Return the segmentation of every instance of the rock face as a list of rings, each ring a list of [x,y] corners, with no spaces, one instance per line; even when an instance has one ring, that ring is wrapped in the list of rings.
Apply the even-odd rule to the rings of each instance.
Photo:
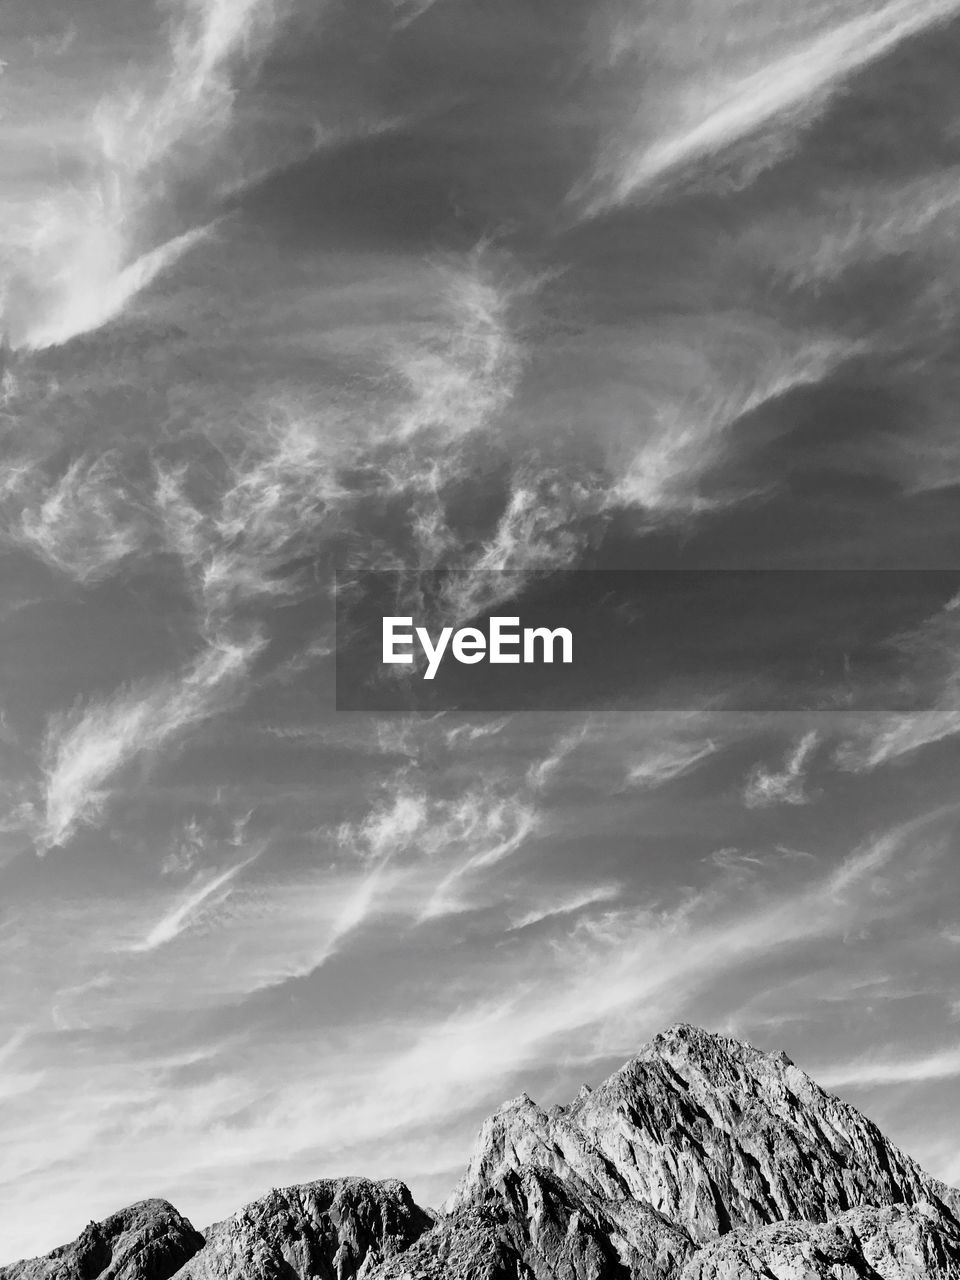
[[[935,1182],[884,1138],[877,1128],[854,1108],[826,1093],[784,1055],[768,1055],[734,1040],[681,1025],[659,1037],[594,1092],[585,1090],[571,1107],[543,1111],[525,1096],[507,1105],[486,1123],[467,1173],[448,1203],[450,1209],[511,1167],[526,1163],[581,1180],[599,1195],[642,1200],[685,1229],[695,1243],[705,1243],[733,1228],[794,1219],[822,1220],[861,1205],[916,1204],[927,1200],[953,1212],[960,1210],[960,1195]]]
[[[100,1223],[91,1222],[74,1242],[57,1249],[45,1257],[23,1261],[0,1269],[0,1280],[169,1280],[204,1244],[204,1237],[165,1200],[154,1199],[137,1203],[114,1214]]]
[[[822,1090],[783,1054],[766,1054],[732,1039],[680,1025],[659,1036],[594,1092],[584,1086],[574,1103],[543,1110],[525,1095],[507,1104],[484,1124],[470,1165],[439,1216],[417,1208],[403,1183],[351,1179],[329,1180],[272,1192],[207,1231],[205,1241],[164,1201],[145,1202],[90,1228],[75,1244],[42,1259],[0,1270],[0,1280],[166,1280],[176,1271],[176,1280],[960,1280],[960,1194],[929,1177],[856,1110]]]
[[[603,1199],[581,1184],[568,1183],[553,1175],[527,1166],[502,1178],[447,1214],[409,1250],[373,1273],[377,1280],[467,1280],[510,1280],[545,1277],[557,1280],[598,1280],[633,1275],[654,1277],[679,1275],[679,1267],[691,1249],[687,1235],[644,1203]],[[644,1260],[642,1269],[631,1271],[622,1264],[625,1256]]]
[[[680,1280],[738,1280],[742,1277],[771,1277],[775,1280],[854,1280],[867,1276],[872,1280],[917,1280],[928,1277],[952,1280],[960,1276],[960,1236],[935,1213],[902,1206],[891,1206],[881,1209],[860,1208],[843,1214],[828,1223],[787,1223],[732,1233],[698,1251],[683,1269]]]
[[[473,1159],[434,1228],[389,1268],[376,1272],[378,1280],[529,1278],[535,1280],[732,1280],[753,1277],[799,1280],[960,1276],[960,1195],[927,1176],[854,1108],[824,1092],[783,1054],[765,1054],[735,1040],[680,1025],[657,1038],[595,1091],[584,1088],[571,1106],[542,1109],[525,1094],[502,1107],[482,1128]]]
[[[414,1203],[407,1187],[399,1181],[375,1182],[359,1178],[327,1180],[276,1190],[208,1229],[204,1246],[178,1274],[178,1280],[302,1280],[349,1280],[367,1276],[375,1265],[408,1247],[432,1226],[432,1219]]]

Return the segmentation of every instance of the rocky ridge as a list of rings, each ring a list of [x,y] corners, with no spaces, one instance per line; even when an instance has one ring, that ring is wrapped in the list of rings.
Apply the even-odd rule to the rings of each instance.
[[[464,1177],[437,1216],[417,1207],[403,1183],[338,1178],[274,1191],[200,1235],[165,1202],[152,1200],[119,1213],[46,1258],[0,1268],[0,1280],[257,1280],[751,1280],[960,1280],[960,1193],[929,1177],[856,1109],[825,1092],[782,1053],[766,1054],[736,1040],[680,1025],[657,1037],[595,1091],[584,1087],[573,1104],[544,1109],[522,1094],[485,1122]]]
[[[379,1183],[360,1178],[320,1180],[306,1185],[274,1190],[206,1231],[204,1245],[177,1274],[179,1280],[222,1280],[226,1277],[256,1277],[260,1280],[291,1280],[295,1277],[311,1277],[317,1280],[349,1280],[368,1275],[375,1265],[407,1248],[433,1226],[433,1219],[415,1204],[407,1186],[395,1180]]]
[[[91,1222],[74,1242],[53,1251],[45,1257],[23,1261],[0,1269],[0,1280],[153,1280],[167,1280],[203,1247],[204,1237],[166,1200],[152,1199],[135,1204],[115,1213],[100,1223]]]

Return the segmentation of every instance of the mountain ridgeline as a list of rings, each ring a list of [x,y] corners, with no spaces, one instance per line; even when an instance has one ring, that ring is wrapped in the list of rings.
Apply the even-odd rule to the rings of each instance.
[[[832,1280],[960,1280],[960,1193],[928,1176],[856,1109],[825,1092],[782,1053],[766,1054],[736,1040],[680,1025],[659,1036],[596,1090],[584,1087],[572,1105],[542,1109],[525,1095],[506,1104],[483,1125],[473,1157],[459,1184],[438,1214],[417,1207],[404,1183],[343,1177],[273,1191],[200,1234],[165,1200],[144,1201],[87,1228],[77,1241],[46,1256],[0,1268],[0,1280],[396,1280]]]

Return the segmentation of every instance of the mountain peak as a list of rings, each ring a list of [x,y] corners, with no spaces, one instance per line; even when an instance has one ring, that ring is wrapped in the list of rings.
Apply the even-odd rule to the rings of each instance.
[[[334,1277],[338,1280],[352,1280],[405,1249],[433,1225],[433,1219],[414,1202],[407,1186],[396,1178],[377,1182],[362,1177],[344,1177],[273,1189],[268,1194],[242,1208],[230,1218],[209,1228],[203,1248],[178,1272],[178,1280],[245,1280],[252,1276],[267,1280],[285,1280],[294,1276]]]
[[[772,1280],[960,1280],[960,1194],[929,1177],[856,1109],[824,1091],[781,1051],[768,1053],[733,1038],[678,1022],[659,1035],[595,1089],[583,1085],[571,1105],[542,1108],[525,1092],[505,1103],[483,1124],[466,1173],[438,1216],[419,1209],[402,1181],[340,1178],[275,1189],[207,1230],[205,1240],[165,1201],[145,1201],[86,1229],[75,1243],[42,1258],[0,1269],[0,1280]]]
[[[915,1205],[929,1200],[952,1214],[958,1210],[957,1195],[928,1177],[854,1108],[824,1091],[781,1051],[768,1053],[733,1038],[679,1023],[657,1036],[597,1088],[548,1113],[531,1102],[499,1111],[483,1126],[468,1171],[446,1206],[449,1211],[475,1198],[480,1188],[498,1184],[508,1173],[531,1167],[580,1185],[596,1195],[641,1201],[683,1228],[695,1243],[704,1244],[738,1227],[757,1227],[795,1218],[821,1222],[859,1206]]]
[[[45,1257],[26,1260],[0,1269],[0,1280],[91,1280],[95,1277],[109,1276],[109,1280],[165,1280],[187,1262],[204,1244],[203,1236],[165,1199],[148,1199],[128,1206],[100,1222],[90,1222],[74,1242],[56,1249]]]
[[[712,1031],[684,1022],[677,1022],[658,1034],[638,1052],[637,1058],[646,1058],[660,1054],[680,1053],[715,1061],[727,1059],[738,1061],[746,1059],[753,1061],[761,1060],[770,1065],[794,1066],[793,1060],[781,1049],[765,1051],[731,1035]]]

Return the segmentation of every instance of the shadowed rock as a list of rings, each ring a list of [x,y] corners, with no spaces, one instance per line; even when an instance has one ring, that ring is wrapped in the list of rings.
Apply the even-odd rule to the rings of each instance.
[[[656,1038],[594,1091],[584,1087],[570,1106],[540,1107],[525,1094],[506,1104],[482,1126],[473,1157],[459,1185],[436,1218],[418,1207],[401,1181],[326,1180],[274,1191],[209,1229],[205,1241],[164,1201],[145,1202],[88,1229],[76,1243],[41,1259],[0,1270],[0,1280],[167,1280],[176,1270],[176,1280],[960,1280],[960,1193],[929,1177],[855,1108],[825,1092],[782,1053],[766,1054],[736,1040],[680,1024]]]
[[[442,1218],[417,1243],[391,1263],[373,1272],[377,1280],[467,1280],[513,1280],[517,1277],[556,1280],[629,1280],[630,1276],[660,1280],[675,1273],[692,1246],[688,1236],[645,1204],[629,1200],[609,1200],[595,1195],[586,1187],[528,1167],[509,1173]]]
[[[584,1091],[571,1106],[542,1110],[525,1095],[504,1107],[484,1125],[469,1169],[445,1207],[452,1209],[511,1169],[527,1164],[582,1183],[598,1195],[642,1201],[685,1229],[696,1243],[705,1243],[734,1228],[794,1219],[823,1220],[857,1206],[930,1203],[949,1216],[960,1214],[960,1195],[925,1174],[856,1109],[825,1092],[783,1054],[765,1054],[736,1040],[680,1025],[660,1036],[594,1091]]]
[[[736,1040],[680,1025],[659,1036],[596,1090],[584,1088],[570,1106],[543,1109],[525,1094],[507,1104],[484,1124],[468,1169],[434,1228],[383,1279],[520,1275],[542,1280],[640,1279],[731,1280],[736,1276],[780,1277],[777,1270],[753,1269],[743,1260],[757,1229],[788,1223],[797,1240],[796,1258],[833,1257],[826,1270],[784,1271],[789,1280],[886,1276],[857,1243],[857,1225],[873,1230],[874,1252],[886,1248],[891,1277],[953,1274],[937,1270],[896,1270],[914,1256],[950,1262],[960,1207],[959,1194],[928,1176],[854,1108],[825,1092],[782,1053],[766,1054]],[[704,1254],[703,1266],[722,1269],[697,1271],[700,1248],[723,1238],[714,1262]],[[464,1258],[484,1261],[482,1271],[463,1266]],[[783,1243],[774,1230],[768,1249]]]
[[[432,1219],[414,1203],[406,1186],[397,1180],[375,1182],[360,1178],[322,1180],[272,1191],[206,1231],[206,1244],[178,1274],[178,1280],[348,1280],[367,1275],[374,1265],[406,1248],[432,1225]]]
[[[917,1207],[890,1206],[881,1209],[863,1208],[852,1210],[825,1224],[794,1222],[732,1233],[698,1251],[682,1271],[681,1280],[837,1280],[958,1280],[960,1276],[960,1236],[936,1214]]]
[[[74,1242],[54,1250],[44,1257],[22,1261],[0,1269],[0,1280],[169,1280],[204,1244],[204,1237],[164,1199],[152,1199],[137,1203],[116,1213],[99,1223],[91,1222]]]

